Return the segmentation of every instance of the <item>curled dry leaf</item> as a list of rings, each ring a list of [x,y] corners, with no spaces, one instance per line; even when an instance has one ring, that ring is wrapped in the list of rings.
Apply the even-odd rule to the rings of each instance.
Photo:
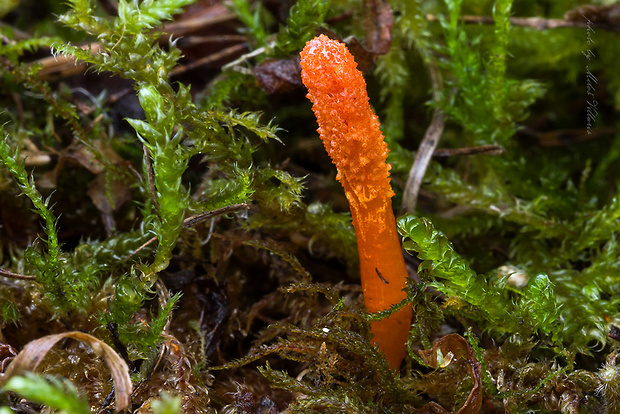
[[[363,6],[365,38],[365,46],[353,36],[345,41],[349,50],[353,54],[358,65],[358,69],[364,72],[371,68],[377,55],[383,55],[389,52],[392,40],[391,32],[393,24],[393,15],[392,10],[387,0],[364,0]],[[258,65],[253,69],[253,73],[262,89],[268,94],[288,92],[297,88],[302,85],[300,75],[301,69],[298,56],[282,59],[268,59]],[[336,34],[322,28],[319,32],[333,39],[341,40]]]
[[[286,92],[294,89],[302,85],[300,74],[301,68],[299,61],[299,57],[295,56],[287,59],[268,59],[258,65],[254,69],[254,74],[262,89],[269,94]]]
[[[464,358],[467,359],[471,367],[474,386],[465,403],[458,411],[450,413],[438,404],[432,402],[423,407],[420,413],[437,414],[475,414],[479,412],[482,402],[481,375],[481,364],[476,358],[473,350],[465,338],[457,334],[450,334],[438,340],[430,350],[419,350],[418,352],[425,363],[433,368],[443,368],[449,365],[458,359]]]
[[[0,342],[0,372],[4,372],[6,366],[14,359],[17,354],[17,351],[11,345]]]
[[[30,342],[21,351],[10,364],[2,380],[3,383],[13,376],[18,375],[24,371],[34,371],[52,347],[60,340],[66,338],[71,338],[85,343],[90,346],[97,356],[102,357],[110,369],[114,385],[117,411],[123,410],[129,406],[129,397],[132,390],[132,386],[128,368],[123,359],[106,343],[91,335],[76,331],[46,336]]]
[[[620,26],[620,4],[600,5],[586,4],[577,7],[565,13],[564,17],[566,20],[578,22],[588,21],[597,24],[606,24],[612,26]]]

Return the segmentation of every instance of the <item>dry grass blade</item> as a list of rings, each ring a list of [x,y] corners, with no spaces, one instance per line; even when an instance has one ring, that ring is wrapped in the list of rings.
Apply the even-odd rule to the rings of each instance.
[[[60,340],[66,338],[71,338],[85,343],[90,346],[97,356],[102,357],[110,369],[115,387],[116,407],[117,412],[129,407],[129,397],[132,390],[132,386],[128,368],[126,364],[120,356],[106,343],[91,335],[76,331],[46,336],[30,342],[21,351],[10,364],[3,378],[4,383],[11,377],[19,374],[24,371],[34,371],[52,347]]]
[[[441,109],[435,109],[432,120],[419,147],[416,157],[408,176],[403,197],[401,212],[414,212],[417,201],[419,191],[428,166],[438,144],[444,129],[446,119],[446,115]]]

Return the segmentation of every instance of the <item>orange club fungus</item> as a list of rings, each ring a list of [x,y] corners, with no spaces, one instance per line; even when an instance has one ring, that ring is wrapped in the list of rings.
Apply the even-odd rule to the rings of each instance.
[[[318,131],[326,149],[337,169],[337,179],[342,184],[351,209],[353,225],[355,229],[360,260],[361,280],[366,307],[369,312],[383,311],[406,298],[405,287],[408,275],[405,266],[390,197],[394,195],[390,183],[390,165],[386,163],[388,151],[377,117],[370,107],[365,81],[352,56],[344,44],[321,35],[307,43],[301,54],[302,79],[309,92],[307,96],[311,101],[319,127]],[[370,323],[374,342],[384,353],[391,368],[398,368],[406,352],[406,341],[412,315],[411,306],[405,306],[385,319]]]

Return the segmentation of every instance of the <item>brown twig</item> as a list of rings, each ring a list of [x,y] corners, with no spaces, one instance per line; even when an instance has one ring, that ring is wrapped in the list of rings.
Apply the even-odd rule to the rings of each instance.
[[[208,44],[216,44],[229,42],[233,42],[237,43],[241,42],[245,42],[248,40],[247,36],[234,34],[235,35],[222,35],[200,36],[194,36],[184,37],[179,39],[178,44],[181,47],[194,47],[203,45]]]
[[[246,42],[234,45],[217,52],[194,61],[186,65],[180,66],[175,67],[169,74],[171,76],[177,76],[190,70],[192,70],[201,66],[207,65],[229,57],[233,56],[242,52],[248,48],[248,46]]]
[[[176,38],[210,28],[236,19],[236,15],[230,11],[223,5],[216,4],[208,9],[209,10],[194,17],[169,23],[164,25],[162,30],[163,34],[158,42],[165,44],[169,42],[171,34]],[[64,78],[83,72],[89,66],[82,61],[76,61],[72,56],[66,55],[58,55],[40,59],[36,62],[44,66],[38,73],[39,77],[46,80]],[[193,64],[190,69],[202,65],[216,61],[222,58],[238,52],[239,46],[234,46],[201,59]],[[97,42],[80,46],[85,50],[90,49],[93,54],[101,53],[103,47]],[[186,67],[177,67],[176,72],[169,74],[172,76],[190,70]],[[113,5],[113,3],[107,0],[101,1],[104,6],[107,4]],[[114,9],[109,9],[108,12],[113,13]],[[239,48],[242,50],[247,46]]]
[[[0,276],[2,276],[8,278],[23,280],[35,280],[36,276],[32,275],[28,275],[20,274],[8,271],[9,270],[1,269],[0,267]]]
[[[212,6],[208,7],[205,12],[196,14],[189,18],[181,19],[165,24],[162,32],[174,34],[175,37],[185,36],[194,33],[206,30],[205,29],[219,26],[237,19],[236,14],[231,11],[222,3],[217,3]],[[167,42],[169,37],[167,35],[160,40]]]
[[[1,34],[0,37],[4,43],[9,44],[14,44],[20,40],[26,40],[31,38],[30,34],[4,22],[0,22],[0,29],[9,29],[13,35],[14,39],[10,38],[4,34]]]
[[[189,217],[184,220],[184,227],[192,227],[200,223],[216,216],[225,214],[245,209],[245,210],[249,210],[250,207],[245,203],[239,203],[230,205],[217,209],[202,213]]]
[[[614,135],[616,127],[601,127],[599,128],[586,129],[582,128],[570,129],[565,129],[543,132],[537,131],[527,128],[521,128],[518,132],[521,137],[530,137],[534,139],[537,146],[546,147],[558,147],[576,144]]]
[[[562,19],[551,19],[536,17],[513,17],[509,19],[511,26],[529,27],[538,30],[542,30],[564,28],[574,27],[575,28],[585,28],[589,27],[614,32],[620,32],[620,26],[612,24],[606,23],[589,22],[585,20],[578,21]],[[463,16],[459,20],[467,24],[484,24],[486,25],[495,24],[494,18],[490,16]],[[431,22],[436,22],[440,19],[435,15],[431,14],[427,14],[426,19]]]
[[[475,155],[479,154],[490,155],[497,155],[501,154],[505,151],[504,148],[498,145],[484,145],[480,146],[461,148],[448,148],[436,149],[432,155],[435,157],[448,157],[462,155]]]
[[[233,212],[238,211],[244,209],[249,210],[250,207],[245,203],[239,203],[230,205],[203,213],[189,217],[185,218],[183,222],[183,226],[187,228],[192,227],[200,223],[216,216]],[[138,248],[128,256],[128,258],[133,256],[146,247],[152,243],[157,240],[157,236],[154,236]]]
[[[84,62],[80,60],[76,61],[74,57],[70,55],[60,54],[55,55],[40,59],[36,63],[41,64],[42,66],[37,75],[41,80],[54,80],[62,78],[66,78],[81,73],[89,66]],[[102,48],[101,44],[97,42],[92,43],[79,46],[84,50],[88,50],[93,54],[97,54],[101,52]]]

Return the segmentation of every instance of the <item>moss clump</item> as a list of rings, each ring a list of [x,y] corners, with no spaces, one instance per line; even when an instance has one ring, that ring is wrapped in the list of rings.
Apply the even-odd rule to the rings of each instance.
[[[130,368],[133,382],[132,410],[161,412],[403,412],[472,409],[482,395],[486,412],[612,412],[616,404],[620,230],[619,176],[620,142],[615,123],[620,100],[619,51],[613,18],[617,5],[579,5],[571,1],[403,1],[381,2],[298,0],[294,5],[243,1],[212,5],[184,0],[31,2],[26,0],[2,18],[0,53],[0,116],[3,129],[0,145],[0,327],[4,366],[28,343],[51,334],[84,331],[110,344]],[[398,220],[412,278],[403,302],[380,314],[366,315],[360,294],[354,233],[335,172],[321,146],[295,63],[300,49],[319,32],[345,40],[365,71],[369,95],[389,143],[394,205],[400,205],[415,154],[433,118],[442,122],[437,148],[424,171],[416,207]],[[107,369],[87,350],[73,343],[44,357],[40,377],[27,376],[4,386],[31,400],[28,404],[13,393],[3,393],[0,403],[16,410],[41,411],[41,404],[72,413],[112,406]],[[406,360],[399,373],[390,371],[381,355],[370,344],[369,323],[408,304],[414,308]],[[47,399],[32,390],[45,386]],[[73,387],[49,374],[73,380]]]

